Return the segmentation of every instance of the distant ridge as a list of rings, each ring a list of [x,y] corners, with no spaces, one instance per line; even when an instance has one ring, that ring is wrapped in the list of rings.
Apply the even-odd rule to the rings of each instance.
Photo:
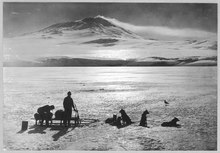
[[[129,59],[125,60],[115,59],[94,59],[74,58],[65,57],[53,58],[44,58],[34,62],[26,61],[5,62],[3,64],[4,66],[9,67],[30,67],[34,66],[39,67],[46,67],[48,66],[53,67],[61,66],[59,67],[72,66],[217,66],[217,58],[216,56],[212,57],[199,57],[195,56],[197,57],[176,58],[171,58],[155,57],[151,57],[140,59]]]

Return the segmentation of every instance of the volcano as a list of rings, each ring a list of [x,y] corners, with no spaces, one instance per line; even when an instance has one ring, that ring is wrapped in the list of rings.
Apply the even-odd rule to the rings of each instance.
[[[43,29],[28,33],[12,38],[4,38],[4,65],[9,66],[91,66],[157,66],[195,65],[217,65],[217,38],[215,33],[213,33],[202,31],[201,33],[197,30],[189,29],[184,34],[184,29],[174,30],[162,27],[158,28],[158,27],[137,26],[122,22],[115,19],[99,16],[94,17],[89,17],[79,20],[54,24]]]
[[[141,37],[134,33],[122,27],[116,25],[110,21],[106,18],[101,16],[98,16],[94,17],[90,17],[75,21],[60,23],[55,24],[43,29],[38,31],[37,33],[41,34],[44,36],[46,35],[47,37],[52,38],[56,35],[61,36],[65,36],[65,34],[69,34],[72,32],[83,32],[84,34],[85,35],[81,34],[80,36],[87,36],[85,37],[92,36],[98,36],[107,37],[112,38],[110,37],[117,38],[141,38]]]

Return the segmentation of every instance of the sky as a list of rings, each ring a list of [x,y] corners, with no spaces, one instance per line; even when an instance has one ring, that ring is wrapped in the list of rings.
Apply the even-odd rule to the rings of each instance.
[[[114,18],[120,21],[140,26],[148,26],[167,27],[175,29],[182,29],[187,28],[207,31],[210,32],[217,32],[217,4],[212,3],[142,3],[75,3],[43,3],[7,2],[3,2],[3,31],[4,37],[9,37],[18,35],[29,32],[37,31],[53,24],[58,23],[69,21],[73,21],[85,18],[86,17],[91,17],[99,15],[111,18]]]

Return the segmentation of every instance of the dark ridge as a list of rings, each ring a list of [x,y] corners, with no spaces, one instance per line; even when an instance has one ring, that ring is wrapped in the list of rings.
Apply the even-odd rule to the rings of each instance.
[[[85,44],[89,44],[93,43],[102,44],[106,44],[113,43],[118,41],[118,39],[113,39],[109,38],[107,39],[99,39],[86,42],[82,43]]]
[[[197,42],[197,40],[185,40],[190,44],[192,44]]]
[[[167,60],[153,61],[138,61],[134,59],[123,60],[117,59],[102,59],[104,60],[98,59],[93,59],[73,58],[64,57],[58,58],[46,58],[40,59],[36,62],[22,61],[4,62],[3,65],[5,67],[54,67],[58,66],[63,67],[70,66],[74,67],[75,66],[190,66],[190,64],[194,64],[193,66],[217,66],[217,58],[218,57],[215,56],[211,57],[194,57],[182,58],[174,60],[170,60],[166,59]],[[210,64],[211,63],[199,63],[199,65],[195,65],[194,63],[195,62],[204,61],[208,61],[214,61]]]
[[[202,44],[208,41],[206,40],[202,41],[196,43],[197,45]]]
[[[217,61],[217,56],[212,56],[214,57],[208,57],[200,58],[200,60],[210,60]]]
[[[161,60],[177,60],[179,58],[168,58],[160,57],[152,56],[154,57],[149,57],[151,58]]]
[[[108,60],[92,59],[75,58],[63,58],[55,59],[51,58],[53,59],[46,59],[41,61],[41,63],[45,66],[55,66],[53,65],[58,66],[125,66],[127,62],[128,61],[122,60]]]

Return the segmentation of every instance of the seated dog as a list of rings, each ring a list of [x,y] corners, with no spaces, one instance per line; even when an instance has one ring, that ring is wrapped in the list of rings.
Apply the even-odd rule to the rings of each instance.
[[[61,126],[63,122],[64,124],[65,114],[64,110],[57,110],[55,113],[55,119],[56,119],[60,120],[60,124]]]
[[[147,119],[146,115],[149,114],[148,110],[145,110],[142,115],[141,117],[140,124],[138,125],[145,127],[147,127]]]
[[[122,109],[118,112],[121,113],[121,117],[123,124],[124,124],[128,125],[132,123],[130,117],[126,114],[125,110]]]
[[[121,122],[122,118],[120,117],[118,117],[115,123],[115,124],[119,129],[122,125]]]
[[[169,122],[164,122],[160,125],[162,126],[167,127],[179,127],[180,125],[176,123],[180,120],[178,118],[174,117],[174,119],[173,119]]]

